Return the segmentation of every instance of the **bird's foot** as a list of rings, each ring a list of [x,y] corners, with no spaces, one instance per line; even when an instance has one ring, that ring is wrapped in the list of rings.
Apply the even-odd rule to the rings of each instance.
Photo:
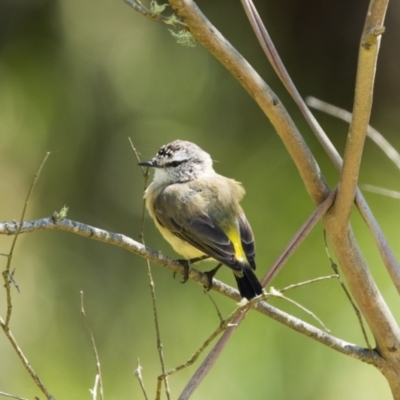
[[[184,270],[184,276],[182,281],[181,282],[181,283],[185,283],[188,280],[189,276],[190,269],[190,265],[195,263],[206,259],[210,257],[206,255],[203,256],[194,258],[188,260],[184,259],[178,259],[177,261],[183,266]],[[176,273],[176,272],[174,272],[173,276],[175,279]]]
[[[176,260],[183,266],[184,270],[183,279],[180,283],[184,283],[188,280],[189,276],[191,260],[181,259]],[[173,276],[175,279],[176,273],[176,272],[174,272]]]
[[[213,279],[215,275],[219,269],[222,265],[221,263],[216,266],[216,267],[209,271],[204,272],[208,279],[208,283],[206,287],[205,285],[205,289],[208,291],[212,288],[213,284]]]

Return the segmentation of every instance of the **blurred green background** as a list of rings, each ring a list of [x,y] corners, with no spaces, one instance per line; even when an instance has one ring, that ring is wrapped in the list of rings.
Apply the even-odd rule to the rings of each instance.
[[[258,274],[261,278],[314,207],[289,156],[267,119],[237,82],[199,45],[189,49],[176,44],[165,26],[148,20],[119,0],[1,0],[0,5],[0,221],[18,219],[32,178],[47,151],[52,152],[29,204],[27,219],[46,217],[68,204],[69,218],[138,239],[143,187],[142,177],[127,139],[131,138],[144,159],[152,158],[160,146],[177,138],[193,141],[212,154],[218,172],[243,182],[248,193],[242,203],[256,236]],[[20,236],[12,265],[21,294],[13,290],[14,307],[11,328],[22,349],[50,392],[58,399],[89,399],[96,371],[90,340],[80,313],[80,290],[84,291],[87,316],[97,342],[107,399],[143,399],[133,372],[139,356],[143,369],[143,376],[150,398],[154,398],[156,378],[160,371],[145,261],[121,249],[63,232],[49,231]],[[387,399],[391,396],[384,378],[372,367],[346,357],[253,312],[234,335],[211,373],[200,386],[192,399]],[[351,111],[359,40],[367,7],[366,1],[257,1],[256,4],[289,71],[303,96],[312,95]],[[170,273],[157,265],[153,266],[162,338],[167,368],[178,365],[190,357],[219,323],[213,306],[199,285],[189,282],[183,286]],[[312,149],[329,184],[333,186],[339,177],[272,71],[245,18],[240,2],[203,0],[198,4],[221,32],[236,46],[283,100]],[[390,3],[378,66],[372,125],[399,149],[400,85],[400,3]],[[337,281],[329,280],[291,292],[293,298],[316,313],[337,337],[365,346],[356,318]],[[331,273],[319,224],[272,284],[277,288]],[[0,334],[0,390],[29,398],[41,395],[22,366],[5,337]],[[399,318],[398,298],[363,221],[354,213],[354,228],[373,274],[395,317]],[[367,140],[360,181],[399,191],[399,173],[383,153]],[[399,201],[368,193],[365,194],[396,254],[400,255],[398,228]],[[336,147],[343,152],[347,125],[330,117],[315,113]],[[146,216],[146,244],[170,256],[177,257]],[[176,398],[196,368],[192,367],[170,378],[172,398]],[[314,324],[309,316],[281,300],[272,303]],[[225,317],[235,306],[232,301],[212,294]],[[0,237],[0,253],[8,253],[12,238]],[[217,277],[234,285],[230,271],[226,269]],[[0,316],[5,317],[5,292],[0,295]]]

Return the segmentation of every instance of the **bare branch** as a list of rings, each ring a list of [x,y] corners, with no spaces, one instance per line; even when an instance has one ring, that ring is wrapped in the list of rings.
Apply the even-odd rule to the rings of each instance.
[[[277,96],[243,57],[217,30],[202,13],[192,0],[170,0],[170,4],[179,16],[183,18],[194,38],[216,57],[240,83],[257,103],[269,119],[284,143],[300,174],[308,192],[315,203],[319,204],[328,196],[329,190],[322,176],[319,168],[311,152],[297,128]]]
[[[67,231],[71,233],[120,247],[132,253],[142,257],[147,258],[151,261],[179,274],[184,275],[184,268],[179,262],[169,258],[136,241],[124,235],[110,232],[96,228],[77,222],[65,219],[54,222],[54,218],[46,218],[41,220],[31,221],[25,221],[20,229],[20,233],[30,232],[42,230],[58,230]],[[320,342],[342,353],[364,361],[371,364],[379,365],[378,355],[374,354],[373,358],[370,354],[366,354],[368,350],[348,343],[329,335],[324,332],[289,315],[263,302],[259,302],[254,307],[254,309],[272,318],[282,322],[297,331],[315,339]],[[214,278],[212,289],[238,302],[241,300],[239,293],[237,290]],[[16,233],[19,228],[19,222],[4,222],[0,224],[0,234],[6,234],[11,235]],[[208,277],[204,274],[192,267],[189,274],[190,279],[200,284],[204,287],[208,284]]]
[[[360,186],[363,190],[389,197],[396,199],[400,199],[400,192],[380,187],[373,185],[368,184],[364,184]]]
[[[266,55],[272,66],[294,100],[317,138],[336,168],[340,171],[343,164],[341,157],[318,122],[312,114],[301,97],[282,62],[266,29],[251,0],[241,0],[250,22],[259,41]],[[383,233],[360,190],[356,189],[355,199],[357,207],[368,227],[372,233],[386,267],[390,274],[399,294],[400,294],[400,266]]]
[[[399,329],[378,290],[370,274],[351,232],[346,224],[344,232],[343,220],[347,221],[347,216],[343,217],[342,210],[336,203],[337,216],[341,214],[342,222],[339,230],[336,222],[330,215],[325,217],[326,229],[332,242],[336,254],[348,280],[355,298],[366,318],[377,340],[382,340],[382,346],[388,349],[393,347],[398,348],[400,335]],[[361,132],[364,123],[365,133],[368,125],[371,102],[371,96],[379,39],[376,34],[380,35],[384,15],[385,1],[372,1],[365,25],[379,28],[370,30],[363,35],[362,44],[370,42],[371,46],[364,46],[360,51],[360,69],[358,84],[358,96],[360,104],[366,104],[364,112],[360,114],[360,124],[357,129]],[[329,144],[329,140],[302,100],[279,58],[266,30],[250,0],[243,0],[247,14],[268,58],[294,99],[322,145],[336,166],[340,169],[341,161],[337,151]],[[400,294],[400,268],[380,228],[362,196],[361,192],[353,185],[349,191],[354,191],[351,205],[354,199],[354,193],[357,194],[357,205],[367,224],[373,233],[380,252],[397,288]],[[358,177],[358,167],[363,145],[358,151],[359,157],[358,161],[356,174]],[[361,99],[363,95],[367,96],[367,103]],[[351,204],[344,212],[348,214]]]
[[[267,286],[282,268],[286,261],[293,253],[298,247],[315,226],[317,223],[324,215],[333,203],[336,195],[336,188],[330,194],[318,207],[297,232],[271,267],[261,281],[263,287]]]
[[[347,231],[350,214],[353,204],[357,187],[359,171],[363,149],[369,123],[373,97],[373,90],[377,60],[380,44],[381,36],[384,31],[383,24],[388,4],[388,0],[372,0],[369,6],[359,49],[359,54],[357,74],[356,79],[355,96],[352,121],[350,125],[344,156],[343,166],[340,180],[338,196],[335,204],[331,211],[332,217],[336,218],[337,232],[345,235]]]
[[[255,7],[252,0],[241,0],[243,6],[250,23],[263,50],[268,60],[279,78],[299,108],[305,119],[314,133],[321,145],[324,149],[335,166],[340,170],[342,165],[341,157],[324,131],[310,111],[298,91],[283,63],[274,45],[272,40]]]
[[[375,129],[368,124],[367,131],[367,135],[385,154],[396,166],[400,170],[400,155],[398,151],[386,140],[384,136]],[[333,105],[311,96],[306,99],[309,106],[349,123],[351,123],[352,119],[352,113]]]

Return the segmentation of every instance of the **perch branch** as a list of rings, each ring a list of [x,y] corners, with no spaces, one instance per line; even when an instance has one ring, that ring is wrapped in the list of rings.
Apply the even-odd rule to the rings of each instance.
[[[45,230],[58,230],[65,231],[94,240],[103,242],[120,247],[134,254],[148,259],[153,262],[181,275],[184,275],[184,267],[178,262],[124,235],[110,232],[74,221],[66,219],[56,220],[51,217],[38,220],[24,222],[20,228],[20,222],[4,222],[0,223],[0,234],[15,235],[18,230],[23,233]],[[361,360],[370,364],[379,365],[379,355],[376,353],[372,356],[367,349],[345,342],[298,319],[263,302],[260,302],[255,305],[254,309],[263,314],[284,323],[291,328],[312,338],[342,353]],[[239,293],[237,290],[214,278],[212,289],[238,302],[241,300]],[[209,285],[208,277],[204,274],[192,267],[189,274],[190,279],[204,286]]]

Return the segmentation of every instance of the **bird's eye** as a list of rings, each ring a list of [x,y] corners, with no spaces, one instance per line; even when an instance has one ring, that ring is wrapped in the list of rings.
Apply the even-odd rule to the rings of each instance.
[[[179,165],[183,162],[181,161],[174,161],[170,163],[169,162],[169,166],[174,167],[180,166]]]

